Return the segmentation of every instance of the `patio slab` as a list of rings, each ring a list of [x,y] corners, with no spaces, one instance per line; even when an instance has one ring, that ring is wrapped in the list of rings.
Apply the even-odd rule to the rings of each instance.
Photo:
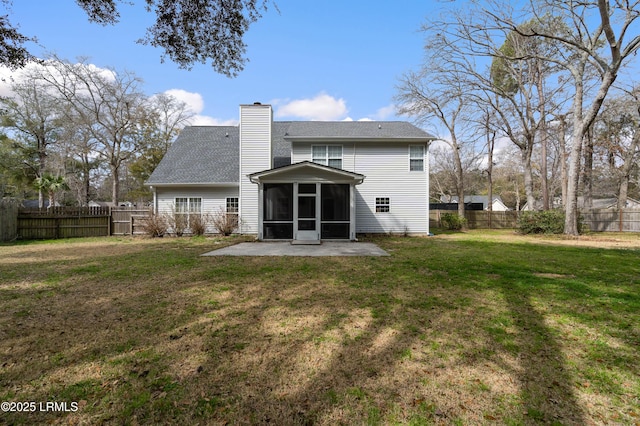
[[[323,242],[319,245],[294,245],[289,242],[244,242],[235,245],[222,248],[204,254],[201,256],[388,256],[390,255],[375,244],[362,242]]]

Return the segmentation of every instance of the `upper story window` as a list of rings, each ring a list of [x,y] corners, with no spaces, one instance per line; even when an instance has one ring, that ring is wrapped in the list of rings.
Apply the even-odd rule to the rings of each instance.
[[[342,158],[343,150],[341,145],[312,145],[312,161],[316,163],[336,168],[342,168]]]
[[[409,171],[424,171],[424,161],[425,147],[422,145],[409,145]]]

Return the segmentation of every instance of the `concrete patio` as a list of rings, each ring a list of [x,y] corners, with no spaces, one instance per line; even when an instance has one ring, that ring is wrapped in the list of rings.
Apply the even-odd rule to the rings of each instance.
[[[388,256],[390,255],[375,244],[362,242],[322,242],[322,244],[307,245],[305,244],[292,244],[289,242],[245,242],[212,251],[204,254],[201,256]]]

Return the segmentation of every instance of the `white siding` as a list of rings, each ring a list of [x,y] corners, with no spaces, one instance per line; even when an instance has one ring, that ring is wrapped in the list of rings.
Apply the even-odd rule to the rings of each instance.
[[[428,163],[427,144],[425,144],[424,171],[409,171],[409,146],[414,144],[391,141],[387,143],[382,142],[342,143],[333,141],[327,144],[339,144],[343,146],[343,169],[365,175],[364,182],[356,187],[356,233],[400,233],[425,234],[429,232],[428,223]],[[324,144],[319,142],[309,143],[295,142],[292,146],[292,163],[303,161],[311,161],[311,146]],[[389,197],[391,210],[387,213],[375,213],[375,201],[376,197]]]
[[[270,105],[241,105],[240,110],[240,213],[242,233],[258,234],[258,217],[259,207],[258,198],[259,194],[257,185],[250,182],[246,175],[271,168],[271,142],[272,110]]]
[[[355,159],[355,172],[365,175],[365,181],[356,187],[356,233],[400,233],[425,234],[429,232],[428,225],[428,165],[426,155],[424,161],[424,171],[409,171],[409,143],[384,144],[378,143],[363,143],[356,146]],[[386,213],[376,213],[375,201],[377,197],[388,197],[390,202],[390,211]]]
[[[156,192],[158,214],[172,214],[176,197],[198,198],[202,198],[202,214],[213,214],[221,210],[226,211],[226,199],[239,196],[238,187],[203,188],[183,187],[167,188],[157,187]],[[212,226],[207,229],[208,234],[216,231]]]

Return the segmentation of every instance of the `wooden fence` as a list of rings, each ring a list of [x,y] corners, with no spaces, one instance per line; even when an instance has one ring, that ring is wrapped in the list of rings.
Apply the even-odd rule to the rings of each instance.
[[[468,228],[473,229],[513,229],[517,227],[517,223],[519,211],[492,211],[494,212],[484,211],[466,210],[465,213]],[[441,219],[443,214],[450,213],[457,214],[457,211],[443,210],[430,210],[430,227],[442,227]]]
[[[115,208],[105,207],[84,207],[78,208],[58,207],[47,209],[19,209],[17,213],[17,236],[22,239],[40,239],[107,236],[112,235],[133,235],[142,233],[140,228],[142,220],[150,213],[150,209],[141,209],[122,207]]]
[[[142,221],[151,214],[150,208],[137,208],[119,207],[111,209],[111,225],[112,223],[111,235],[140,235],[144,234],[142,227]]]
[[[0,200],[0,242],[11,241],[15,240],[18,234],[17,229],[18,202],[10,200]]]
[[[581,210],[582,219],[584,224],[588,230],[596,232],[640,232],[640,209],[626,209],[620,210],[600,209]],[[467,226],[471,229],[512,229],[517,228],[517,221],[520,213],[516,211],[507,211],[503,212],[499,211],[490,212],[486,211],[475,211],[467,210],[464,215],[467,220]],[[441,218],[443,213],[456,213],[456,212],[441,210],[430,210],[430,227],[442,227]]]
[[[607,232],[640,232],[640,209],[624,209],[620,210],[600,209],[581,210],[581,213],[584,223],[590,231]]]

